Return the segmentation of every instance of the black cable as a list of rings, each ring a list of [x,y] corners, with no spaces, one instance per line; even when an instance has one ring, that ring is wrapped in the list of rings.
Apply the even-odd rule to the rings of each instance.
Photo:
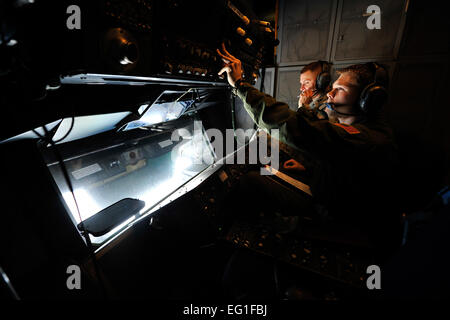
[[[64,140],[71,132],[74,126],[75,118],[73,115],[71,118],[72,119],[70,128],[69,129],[67,133],[61,138],[56,141],[53,142],[55,143],[59,143],[59,142]]]
[[[56,141],[53,142],[56,143],[57,143],[65,139],[70,134],[73,129],[75,120],[75,118],[76,117],[72,116],[72,120],[71,125],[67,133],[61,138]],[[42,139],[44,140],[48,140],[49,138],[40,134],[34,129],[30,130],[37,136]],[[45,131],[49,132],[45,129],[44,131]],[[44,128],[45,126],[41,127]],[[59,126],[61,124],[60,122]]]
[[[235,141],[239,144],[238,138],[236,134],[236,110],[235,112],[236,106],[236,96],[234,95],[232,95],[232,100],[231,113],[232,127]]]
[[[63,159],[57,147],[55,142],[49,136],[49,132],[45,126],[41,126],[45,133],[44,137],[34,130],[33,132],[50,144],[60,165],[61,170],[74,200],[77,211],[80,221],[79,227],[80,225],[82,235],[85,237],[88,248],[89,253],[91,257],[94,267],[95,272],[101,288],[103,294],[106,299],[107,295],[103,279],[101,275],[97,260],[95,254],[89,235],[84,226],[81,215],[79,207],[74,192],[73,186],[70,179],[68,172]],[[71,128],[67,134],[62,138],[65,138],[69,134],[73,126]],[[57,140],[60,141],[61,139]]]
[[[199,93],[196,90],[197,95],[199,100],[198,101],[196,97],[194,103],[185,111],[187,111],[193,107],[196,107],[197,104],[200,104],[206,102],[207,99],[213,95],[214,94],[210,92],[206,93],[205,94],[202,98]]]
[[[265,81],[266,68],[264,67],[263,66],[261,73],[262,73],[261,75],[261,79],[260,90],[258,91],[265,93],[264,91],[265,91],[264,83]],[[253,129],[256,130],[258,129],[258,125],[257,127],[256,121],[253,125]]]
[[[46,138],[40,134],[34,129],[32,129],[32,132],[36,134],[35,135],[44,140],[46,140]]]
[[[236,129],[236,128],[235,121],[236,123],[235,114],[236,102],[236,98],[233,94],[232,96],[232,107],[231,105],[232,125],[233,131],[237,130]]]

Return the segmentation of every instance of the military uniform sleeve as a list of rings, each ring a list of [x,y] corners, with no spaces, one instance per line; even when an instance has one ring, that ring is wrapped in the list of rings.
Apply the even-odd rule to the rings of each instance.
[[[311,104],[307,103],[301,103],[299,107],[300,108],[312,109],[314,108],[313,103],[312,101]]]
[[[326,112],[325,112],[327,100],[327,97],[325,93],[321,93],[316,99],[314,99],[311,105],[312,109],[316,114],[317,119],[327,119],[332,122],[338,122],[336,121],[338,120],[333,117],[331,120]]]
[[[287,144],[296,148],[300,148],[307,147],[313,150],[335,150],[339,148],[344,151],[346,147],[355,148],[368,148],[368,143],[371,138],[370,130],[363,125],[359,125],[349,126],[318,119],[311,111],[301,107],[297,112],[290,109],[286,103],[276,101],[274,98],[259,91],[247,83],[241,83],[235,93],[242,99],[245,108],[257,125],[264,130],[279,129],[279,140]],[[326,148],[327,145],[332,148]]]
[[[320,110],[324,110],[326,107],[327,99],[327,95],[325,94],[320,94],[320,96],[316,99],[313,101],[313,105],[315,109],[316,108]]]
[[[322,93],[319,93],[318,95],[314,97],[310,103],[301,103],[299,107],[300,108],[304,108],[312,110],[314,109],[318,109],[322,110],[325,108],[327,100],[327,98],[326,94]]]

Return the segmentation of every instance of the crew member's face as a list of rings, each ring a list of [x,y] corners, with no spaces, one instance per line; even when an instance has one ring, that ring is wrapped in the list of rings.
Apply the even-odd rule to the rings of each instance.
[[[332,90],[326,94],[328,98],[327,102],[336,104],[336,107],[343,106],[353,106],[356,102],[359,95],[359,91],[355,76],[352,72],[346,72],[341,74],[337,80],[333,83]]]
[[[318,71],[313,71],[307,70],[309,71],[306,71],[300,75],[300,88],[301,92],[304,92],[308,90],[315,90],[316,79],[318,75]]]

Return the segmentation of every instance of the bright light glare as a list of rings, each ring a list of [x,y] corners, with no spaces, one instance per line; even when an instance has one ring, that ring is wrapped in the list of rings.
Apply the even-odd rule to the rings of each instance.
[[[79,188],[74,190],[74,192],[78,205],[80,212],[81,217],[83,221],[97,213],[102,209],[94,200],[85,189]],[[68,205],[73,217],[76,220],[77,224],[81,222],[77,210],[71,191],[63,192],[63,197]]]
[[[187,158],[192,162],[188,165],[196,164],[194,165],[204,165],[213,163],[214,159],[211,153],[206,144],[204,137],[201,135],[195,135],[190,141],[179,147],[178,152],[178,157],[183,158]]]
[[[178,187],[180,183],[179,179],[173,178],[166,180],[148,190],[144,193],[137,197],[145,202],[145,207],[141,211],[141,213],[146,211],[155,204],[167,195],[174,191]]]
[[[193,164],[192,159],[187,157],[178,157],[174,165],[174,171],[177,173],[181,172]]]
[[[157,114],[155,113],[153,114],[152,114],[147,117],[146,117],[145,121],[151,124],[154,124],[163,122],[163,116],[161,114]]]

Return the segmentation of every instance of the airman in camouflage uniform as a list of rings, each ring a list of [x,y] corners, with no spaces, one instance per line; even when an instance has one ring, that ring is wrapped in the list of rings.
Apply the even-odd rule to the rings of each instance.
[[[242,70],[240,61],[227,52],[224,46],[222,52],[218,52],[227,64],[219,73],[227,73],[229,84],[234,87],[238,96],[242,100],[247,111],[257,125],[264,130],[279,129],[280,140],[294,148],[310,152],[316,159],[313,167],[304,166],[304,169],[312,171],[312,179],[310,184],[314,200],[328,207],[333,215],[348,221],[364,221],[366,225],[370,220],[380,218],[393,198],[394,178],[397,153],[392,132],[379,113],[368,116],[359,112],[357,107],[362,89],[373,80],[373,74],[362,65],[351,66],[341,72],[340,76],[333,84],[333,88],[327,95],[329,104],[334,104],[334,109],[326,108],[325,112],[337,114],[338,122],[334,123],[327,120],[318,119],[311,109],[299,108],[297,112],[291,110],[287,104],[276,100],[272,97],[257,90],[249,84],[242,81]]]

